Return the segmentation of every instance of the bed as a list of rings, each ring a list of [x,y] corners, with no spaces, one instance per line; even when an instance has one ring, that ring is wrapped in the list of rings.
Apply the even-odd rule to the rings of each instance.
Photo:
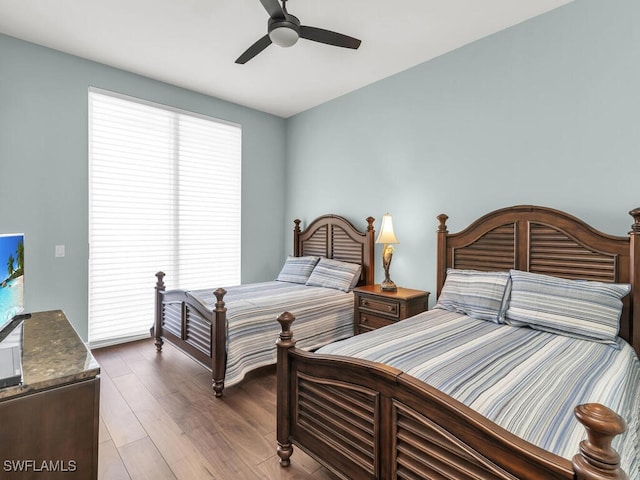
[[[374,218],[368,217],[366,227],[362,232],[346,219],[337,215],[325,215],[315,219],[303,230],[298,219],[294,220],[293,255],[288,257],[276,281],[204,290],[167,290],[164,283],[165,274],[158,271],[155,292],[155,320],[151,331],[157,351],[161,352],[165,339],[204,365],[212,371],[212,386],[216,396],[221,397],[225,387],[240,381],[248,371],[276,362],[275,341],[280,330],[275,318],[292,302],[302,314],[307,316],[303,347],[313,349],[330,342],[353,334],[353,293],[335,288],[326,288],[326,278],[320,275],[322,265],[328,268],[346,268],[347,274],[357,267],[352,282],[358,285],[369,285],[374,283]]]
[[[447,215],[440,215],[437,233],[437,291],[439,303],[450,272],[507,272],[512,281],[510,303],[521,290],[515,280],[528,275],[548,277],[580,287],[597,282],[607,287],[628,283],[630,292],[622,297],[619,336],[614,339],[631,363],[636,375],[611,391],[627,394],[624,405],[631,404],[629,423],[611,409],[597,402],[566,405],[562,398],[551,397],[552,410],[565,409],[559,417],[555,411],[528,423],[562,445],[564,430],[555,424],[556,418],[582,429],[574,456],[554,452],[522,438],[431,384],[394,366],[369,359],[370,352],[358,342],[386,342],[394,336],[405,342],[410,335],[418,335],[420,317],[427,315],[432,343],[437,344],[436,331],[454,321],[461,322],[458,331],[485,327],[491,336],[497,329],[506,329],[518,336],[531,330],[539,342],[557,342],[562,335],[515,325],[500,325],[439,308],[387,327],[333,344],[312,353],[296,348],[294,313],[284,312],[278,319],[282,328],[278,342],[277,383],[277,449],[282,467],[289,466],[295,444],[341,478],[418,479],[589,479],[627,478],[620,467],[621,460],[615,448],[624,447],[624,461],[630,466],[629,478],[639,478],[638,467],[638,353],[640,349],[640,296],[633,291],[640,285],[640,208],[631,212],[634,222],[627,238],[603,234],[571,215],[552,209],[533,206],[514,206],[489,213],[458,233],[450,234],[446,227]],[[459,360],[445,357],[435,371],[441,378],[433,383],[441,386],[459,378],[447,375],[447,369]],[[470,389],[482,386],[478,371],[470,371],[469,377],[452,388]],[[531,391],[520,390],[525,406],[545,401],[543,392]],[[476,349],[461,350],[472,366]],[[458,348],[448,331],[442,340]],[[519,341],[534,351],[538,349],[526,340]],[[412,343],[409,353],[423,353]],[[570,371],[557,381],[573,378]],[[605,344],[599,351],[606,351],[615,349]],[[358,352],[356,358],[344,352]],[[574,362],[583,362],[576,354]],[[491,363],[493,369],[501,363]]]

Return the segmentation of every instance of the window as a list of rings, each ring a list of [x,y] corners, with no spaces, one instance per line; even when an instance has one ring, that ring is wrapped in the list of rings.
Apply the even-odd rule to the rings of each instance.
[[[240,284],[241,166],[241,128],[237,125],[92,88],[89,92],[89,343],[95,347],[149,336],[149,328],[153,325],[155,272],[165,271],[167,288],[205,288]]]

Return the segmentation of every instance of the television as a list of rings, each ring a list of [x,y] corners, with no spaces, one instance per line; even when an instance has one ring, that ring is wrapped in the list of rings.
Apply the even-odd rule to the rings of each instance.
[[[24,311],[24,234],[0,234],[0,342],[18,324]]]

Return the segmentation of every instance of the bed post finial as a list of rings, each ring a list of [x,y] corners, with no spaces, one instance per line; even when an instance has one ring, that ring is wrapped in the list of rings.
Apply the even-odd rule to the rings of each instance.
[[[224,308],[225,307],[225,303],[223,299],[227,292],[224,288],[217,288],[213,293],[217,300],[216,305],[216,310],[219,310]]]
[[[631,227],[631,232],[629,233],[640,233],[640,208],[637,208],[630,211],[629,214],[633,217],[634,221],[634,222]]]
[[[437,216],[439,223],[438,229],[438,233],[448,233],[446,223],[449,217],[445,214],[441,214]]]
[[[370,216],[366,218],[366,220],[368,225],[367,227],[367,231],[371,231],[375,228],[374,227],[375,218]]]
[[[293,348],[296,342],[293,338],[293,333],[290,329],[295,317],[292,313],[284,311],[277,319],[281,326],[282,330],[277,341],[277,434],[277,454],[280,458],[280,465],[287,468],[290,464],[290,458],[293,452],[293,448],[290,438],[291,419],[290,414],[290,398],[288,394],[290,379],[289,356],[289,349]]]
[[[157,276],[156,288],[158,288],[159,290],[163,290],[166,288],[165,287],[163,280],[164,276],[165,278],[165,273],[161,271],[160,271],[155,274],[156,278]]]
[[[157,352],[161,352],[163,344],[162,333],[162,292],[164,292],[166,287],[163,280],[165,273],[160,271],[155,274],[157,281],[155,287],[155,295],[156,299],[154,324],[151,330],[151,334],[155,339],[154,345],[155,344]]]
[[[575,406],[574,413],[579,422],[586,428],[587,438],[580,443],[580,453],[574,456],[572,462],[576,475],[577,480],[587,480],[614,479],[625,480],[629,478],[620,468],[620,458],[618,454],[611,446],[613,438],[626,430],[626,424],[624,419],[608,408],[600,404],[592,403]]]
[[[227,309],[224,300],[224,295],[228,292],[223,288],[218,288],[213,293],[217,300],[215,307],[215,322],[212,326],[212,356],[212,366],[213,378],[212,387],[216,397],[221,398],[224,388],[224,383],[226,364],[226,313]]]
[[[281,346],[285,347],[289,347],[292,340],[293,334],[291,329],[291,325],[295,319],[294,315],[287,311],[284,311],[281,315],[277,317],[277,321],[280,323],[282,330],[279,336],[278,345],[283,344],[287,344]]]

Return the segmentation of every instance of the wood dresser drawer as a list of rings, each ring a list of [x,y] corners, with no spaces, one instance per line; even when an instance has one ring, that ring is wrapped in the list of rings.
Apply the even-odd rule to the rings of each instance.
[[[428,310],[428,302],[429,292],[402,288],[398,288],[396,292],[382,291],[379,285],[371,285],[354,288],[354,333],[357,334],[376,329],[391,324],[422,312]]]

